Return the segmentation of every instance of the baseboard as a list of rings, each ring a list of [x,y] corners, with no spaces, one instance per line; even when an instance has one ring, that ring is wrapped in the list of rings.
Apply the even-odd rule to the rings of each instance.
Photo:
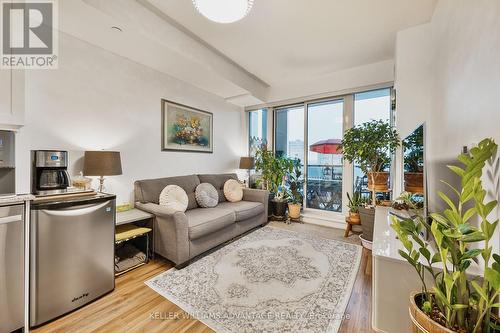
[[[342,221],[315,216],[304,214],[302,219],[304,223],[307,223],[317,225],[344,230],[346,228],[346,224],[345,221]]]

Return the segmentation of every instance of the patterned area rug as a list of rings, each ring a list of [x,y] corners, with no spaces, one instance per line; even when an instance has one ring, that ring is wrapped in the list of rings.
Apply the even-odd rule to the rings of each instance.
[[[321,238],[317,236],[269,227],[263,227],[227,245],[180,270],[173,268],[146,282],[148,286],[217,332],[338,332],[354,283],[361,258],[362,248],[357,245]]]

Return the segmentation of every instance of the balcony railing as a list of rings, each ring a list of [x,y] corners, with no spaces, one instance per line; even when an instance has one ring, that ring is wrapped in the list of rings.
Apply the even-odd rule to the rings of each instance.
[[[338,212],[342,212],[342,165],[323,165],[317,164],[315,165],[308,165],[307,174],[307,182],[306,205],[309,208],[331,211]]]

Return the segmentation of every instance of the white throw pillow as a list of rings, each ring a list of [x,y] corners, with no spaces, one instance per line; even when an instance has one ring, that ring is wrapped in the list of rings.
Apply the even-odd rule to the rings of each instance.
[[[167,213],[172,214],[176,212],[185,212],[188,206],[188,197],[185,191],[180,186],[174,185],[167,185],[160,194],[159,199],[159,204],[167,209]]]
[[[219,197],[216,188],[212,184],[208,183],[200,183],[196,188],[195,193],[195,197],[197,202],[200,207],[205,208],[209,208],[217,206]]]
[[[234,179],[230,179],[225,182],[223,190],[224,194],[224,195],[228,201],[233,202],[237,202],[242,200],[243,196],[243,190],[240,183]]]

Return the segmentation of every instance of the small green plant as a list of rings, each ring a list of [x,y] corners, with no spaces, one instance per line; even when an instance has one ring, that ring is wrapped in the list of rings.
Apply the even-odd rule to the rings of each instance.
[[[342,146],[343,157],[351,163],[359,165],[362,171],[367,175],[371,173],[373,183],[375,183],[375,173],[383,171],[386,165],[390,163],[393,155],[400,143],[399,135],[392,125],[387,122],[379,120],[373,120],[349,129],[345,132],[342,142]],[[372,204],[376,206],[376,195],[375,190],[372,190]]]
[[[255,168],[257,172],[261,172],[262,178],[258,180],[258,185],[263,185],[265,189],[266,189],[273,193],[277,194],[285,176],[293,170],[293,162],[290,158],[276,156],[273,152],[267,149],[268,148],[264,146],[257,149],[255,157]]]
[[[391,225],[405,249],[398,252],[414,267],[422,283],[423,300],[420,308],[435,321],[452,330],[471,333],[486,333],[500,330],[499,323],[491,320],[494,309],[500,307],[498,300],[500,293],[500,255],[492,253],[491,241],[499,220],[490,221],[490,214],[497,206],[497,200],[486,200],[486,193],[481,180],[484,165],[496,155],[497,145],[492,139],[485,139],[472,149],[469,154],[462,154],[457,158],[463,166],[448,166],[450,170],[460,177],[461,185],[457,188],[443,181],[451,189],[452,198],[440,191],[438,194],[447,207],[443,212],[430,214],[432,221],[430,225],[425,217],[419,212],[414,219],[401,219],[393,216]],[[483,279],[473,278],[468,269],[480,255],[484,262]],[[430,243],[421,234],[425,228],[430,234],[438,250],[434,254]],[[427,285],[425,276],[430,276],[433,286]],[[408,205],[412,205],[411,198],[407,196],[403,198]],[[479,227],[474,226],[473,220],[478,221]],[[432,309],[438,309],[437,315]]]
[[[302,175],[302,165],[300,159],[292,159],[293,166],[292,171],[288,175],[287,180],[287,184],[288,188],[287,195],[288,201],[293,204],[303,204],[303,180],[301,179]]]
[[[347,192],[348,201],[349,201],[347,206],[348,206],[350,212],[355,213],[359,213],[359,208],[365,204],[365,200],[362,197],[360,192],[355,191],[352,196],[348,193]]]

